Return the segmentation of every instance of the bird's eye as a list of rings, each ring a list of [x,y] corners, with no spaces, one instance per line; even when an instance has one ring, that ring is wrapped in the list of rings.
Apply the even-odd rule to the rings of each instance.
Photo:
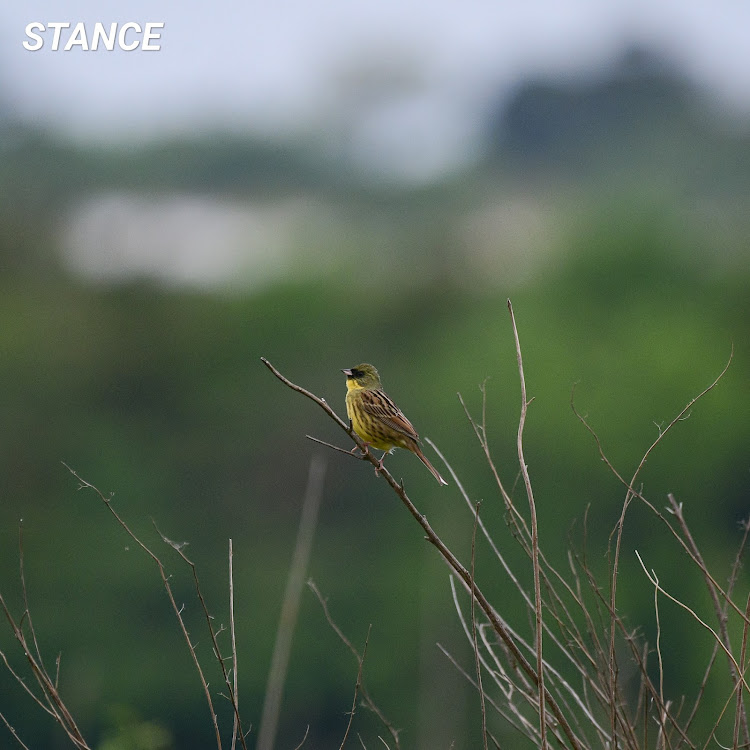
[[[356,378],[360,378],[365,374],[360,370],[356,369],[352,369],[351,374],[352,372],[352,377]]]

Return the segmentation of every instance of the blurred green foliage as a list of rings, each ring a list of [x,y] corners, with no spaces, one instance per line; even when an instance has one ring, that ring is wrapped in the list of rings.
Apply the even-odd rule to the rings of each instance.
[[[0,588],[19,618],[23,607],[17,573],[20,519],[30,605],[47,665],[61,652],[60,686],[86,735],[101,749],[211,747],[213,733],[201,689],[152,562],[127,538],[92,492],[79,490],[64,461],[113,499],[116,509],[163,558],[216,695],[221,685],[187,568],[159,538],[151,519],[171,540],[186,541],[217,623],[228,622],[227,539],[233,538],[241,702],[247,723],[257,724],[310,455],[323,451],[328,461],[325,495],[310,571],[344,630],[360,649],[372,623],[364,677],[374,698],[402,733],[407,748],[456,737],[455,750],[478,746],[477,697],[434,645],[438,641],[471,665],[452,607],[445,568],[410,518],[367,466],[306,441],[306,433],[349,447],[315,405],[281,386],[259,362],[264,355],[290,379],[324,397],[343,415],[344,381],[339,369],[368,359],[378,365],[386,387],[421,432],[438,444],[512,560],[524,564],[505,527],[503,506],[456,393],[479,419],[486,385],[487,436],[504,481],[524,508],[514,455],[520,393],[506,298],[513,297],[531,403],[525,449],[539,508],[541,544],[564,568],[568,531],[579,549],[586,535],[592,567],[605,572],[607,538],[620,512],[625,489],[601,462],[594,440],[570,410],[571,392],[618,470],[628,478],[660,430],[735,357],[727,374],[657,448],[640,477],[644,493],[661,508],[669,491],[685,504],[688,520],[717,579],[724,580],[740,537],[737,524],[748,517],[750,270],[746,223],[717,235],[676,186],[665,193],[640,184],[578,183],[561,192],[561,206],[577,205],[555,229],[552,251],[533,275],[502,282],[502,237],[494,263],[501,272],[483,283],[471,274],[449,231],[458,214],[494,185],[508,191],[511,178],[486,172],[420,191],[352,186],[287,153],[275,159],[216,143],[129,155],[87,152],[23,133],[0,169],[0,252],[7,269],[0,279],[0,470],[4,479],[0,518]],[[396,229],[400,244],[384,255],[367,232],[336,240],[341,262],[328,273],[227,295],[164,288],[146,280],[96,286],[67,275],[59,261],[53,228],[75,195],[111,186],[214,189],[252,197],[271,176],[275,192],[314,190],[316,174],[326,193]],[[282,712],[281,747],[294,747],[310,724],[310,747],[339,745],[358,669],[308,592],[303,599]],[[619,602],[633,624],[653,640],[653,595],[632,551],[638,549],[668,589],[694,603],[706,599],[698,575],[686,575],[684,557],[650,513],[635,503],[626,523]],[[397,454],[387,460],[435,528],[467,560],[473,523],[454,485],[441,489],[413,456]],[[693,695],[712,643],[674,610],[662,612],[669,696]],[[61,734],[3,670],[0,674],[1,709],[31,747],[66,747]],[[477,579],[519,629],[529,625],[486,550],[478,550]],[[0,648],[22,669],[8,629],[0,628]],[[526,191],[543,182],[537,174],[515,177]],[[360,732],[379,732],[373,718],[362,711]],[[232,727],[228,704],[217,698],[225,728]],[[720,705],[728,693],[719,686],[709,697]],[[280,178],[274,164],[297,165]]]
[[[499,499],[455,395],[460,390],[475,416],[481,411],[478,386],[486,377],[488,431],[505,482],[515,482],[514,446],[519,394],[504,294],[461,294],[442,285],[414,297],[401,290],[372,303],[352,289],[334,283],[280,287],[233,300],[165,291],[144,285],[95,290],[70,281],[53,285],[13,284],[1,297],[3,424],[1,460],[5,486],[0,528],[4,592],[18,592],[15,580],[17,522],[23,518],[27,576],[35,621],[46,655],[62,650],[62,685],[86,725],[96,726],[103,705],[123,702],[169,727],[183,748],[188,737],[207,737],[208,715],[153,566],[124,536],[91,493],[76,491],[76,482],[60,463],[64,460],[106,493],[113,491],[115,506],[166,558],[180,596],[193,602],[188,572],[158,540],[149,518],[171,539],[188,540],[216,617],[226,621],[226,539],[234,539],[242,696],[247,716],[257,717],[310,454],[320,449],[304,439],[305,433],[346,444],[313,405],[280,385],[259,362],[260,355],[343,411],[343,381],[338,369],[368,358],[378,363],[388,387],[423,433],[435,440],[498,529],[504,528]],[[594,443],[569,408],[571,388],[616,466],[627,476],[662,425],[720,372],[734,342],[735,360],[726,377],[658,449],[644,471],[645,490],[658,506],[669,490],[685,503],[709,559],[725,570],[738,535],[734,524],[747,514],[747,282],[705,279],[680,267],[672,273],[652,236],[648,252],[618,238],[608,257],[577,258],[537,286],[513,291],[532,403],[527,432],[527,452],[540,510],[542,543],[562,561],[565,529],[590,505],[589,542],[600,556],[624,491],[599,461]],[[374,623],[366,673],[371,688],[398,725],[411,726],[425,659],[438,660],[423,638],[457,640],[441,565],[423,544],[417,528],[366,466],[330,453],[325,502],[311,570],[351,638],[362,640],[368,623]],[[327,628],[314,601],[304,601],[284,711],[289,740],[313,723],[318,737],[335,737],[357,670]],[[466,554],[471,525],[453,487],[438,492],[427,472],[407,454],[388,459],[441,533]],[[638,547],[665,576],[679,552],[665,540],[651,544],[655,520],[636,508],[628,525],[627,550]],[[647,592],[632,555],[625,553],[622,602],[639,597],[644,628],[651,622]],[[54,731],[35,718],[25,723],[24,699],[3,674],[7,710],[36,741]],[[194,603],[187,615],[210,665],[209,647]],[[634,239],[651,236],[640,226]]]

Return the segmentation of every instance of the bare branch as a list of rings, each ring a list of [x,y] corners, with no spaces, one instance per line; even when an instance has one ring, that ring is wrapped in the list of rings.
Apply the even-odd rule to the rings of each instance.
[[[84,488],[90,489],[98,496],[115,519],[128,535],[153,561],[157,567],[169,601],[177,620],[184,639],[188,647],[193,662],[197,670],[211,718],[214,729],[216,743],[218,750],[222,750],[222,745],[217,716],[209,688],[188,631],[182,613],[182,608],[177,605],[166,571],[160,559],[129,527],[112,506],[110,497],[105,496],[99,489],[79,476],[70,466],[62,462],[67,469],[80,483],[79,489]],[[194,568],[193,564],[186,558],[179,546],[165,537],[159,532],[165,542],[171,546]],[[223,662],[219,659],[221,666],[225,670]],[[239,738],[244,739],[241,733]]]
[[[536,661],[538,688],[540,696],[539,706],[540,737],[542,750],[546,750],[548,746],[546,735],[546,702],[541,696],[545,695],[544,680],[543,635],[544,631],[542,613],[538,532],[536,508],[530,477],[524,455],[523,442],[523,434],[529,402],[527,397],[520,341],[511,302],[509,298],[507,304],[511,319],[516,349],[522,401],[517,438],[517,447],[519,463],[525,486],[530,510],[532,557],[534,584],[535,618],[535,633]]]
[[[471,597],[471,610],[472,642],[474,651],[477,680],[477,684],[480,700],[482,723],[482,737],[484,750],[488,750],[487,737],[487,723],[485,699],[485,694],[482,679],[482,671],[477,636],[477,629],[475,611],[475,597]],[[476,540],[476,535],[479,516],[479,510],[481,503],[477,502],[475,506],[475,517],[472,535],[471,552],[471,581],[475,582]]]
[[[370,624],[361,657],[359,660],[358,671],[352,703],[352,707],[349,713],[349,719],[339,750],[343,750],[352,725],[356,710],[358,694],[362,684],[362,675],[364,662],[369,642],[371,628]]]
[[[213,625],[213,618],[209,611],[201,589],[196,565],[187,556],[184,551],[186,543],[176,543],[168,539],[158,528],[152,518],[152,523],[164,542],[174,549],[180,557],[190,568],[193,578],[196,594],[200,603],[211,641],[213,652],[222,674],[223,679],[228,691],[228,698],[233,710],[234,720],[237,724],[237,736],[243,748],[247,749],[244,733],[239,713],[239,708],[234,689],[233,682],[230,678],[217,638],[218,634]],[[194,657],[194,661],[198,662],[195,644],[190,643]],[[218,734],[218,720],[214,711],[214,720]],[[204,689],[208,689],[207,683]]]
[[[303,746],[307,739],[309,732],[310,727],[307,725],[304,736],[303,737],[300,743],[296,746],[294,750],[300,750]]]
[[[358,663],[360,677],[364,658],[364,653],[361,655],[345,635],[333,618],[329,611],[326,599],[321,594],[314,581],[308,579],[308,586],[313,592],[317,598],[323,610],[325,618],[330,626],[339,638],[346,646],[354,656]],[[397,750],[400,750],[399,736],[399,730],[395,729],[375,703],[369,694],[360,678],[358,684],[358,691],[362,696],[366,704],[378,717],[390,734],[395,744]],[[369,640],[369,628],[368,630],[368,642]]]
[[[312,441],[354,458],[361,460],[366,460],[367,453],[357,453],[357,446],[354,450],[342,448],[333,444],[310,435],[306,435],[307,438]]]
[[[231,658],[232,662],[233,696],[234,705],[238,707],[239,700],[238,693],[238,661],[237,656],[234,605],[233,548],[232,538],[230,538],[228,544],[228,570],[229,584],[230,630],[231,648],[232,654]],[[237,739],[241,729],[238,711],[235,711],[233,718],[233,727],[231,745],[231,750],[235,750]]]
[[[419,512],[407,494],[402,483],[397,482],[384,467],[379,474],[390,486],[422,528],[427,538],[436,548],[447,564],[453,569],[476,600],[483,612],[520,666],[539,689],[539,684],[536,670],[520,650],[505,624],[486,597],[471,579],[469,572],[431,527],[424,515]],[[364,446],[357,436],[335,415],[326,402],[305,389],[292,383],[282,375],[266,360],[261,358],[265,365],[287,386],[313,400],[347,432],[363,451]],[[582,750],[582,745],[553,696],[547,690],[542,690],[541,694],[560,725],[573,750]],[[377,467],[378,460],[368,452],[368,459]]]
[[[0,651],[0,655],[8,669],[15,679],[34,700],[41,707],[57,721],[75,747],[81,750],[91,750],[57,689],[56,681],[49,674],[42,660],[31,618],[28,602],[28,591],[25,579],[22,526],[19,526],[19,572],[25,609],[21,619],[17,622],[11,613],[4,599],[0,593],[0,604],[11,627],[15,639],[21,647],[32,672],[42,692],[43,700],[32,691],[20,675],[12,669],[4,652]],[[24,618],[26,620],[32,638],[33,648],[29,644],[23,629]]]
[[[728,618],[726,609],[722,607],[717,590],[700,551],[691,533],[684,515],[682,504],[677,502],[673,494],[669,493],[667,497],[673,514],[677,520],[687,545],[703,576],[711,599],[718,625],[721,642],[727,651],[731,652],[732,648],[727,625]],[[741,689],[738,693],[738,719],[742,727],[744,742],[744,746],[750,746],[750,735]],[[735,688],[740,679],[734,663],[729,659],[729,672]],[[743,632],[747,632],[748,622],[746,618]]]
[[[605,454],[599,436],[588,423],[587,419],[577,411],[574,401],[575,385],[572,390],[570,403],[573,412],[594,438],[601,458],[616,477],[627,488],[620,516],[613,531],[615,539],[615,547],[611,563],[610,578],[610,601],[609,608],[611,613],[616,612],[616,597],[620,554],[625,517],[631,501],[636,497],[640,499],[659,516],[658,512],[635,487],[636,480],[650,455],[671,429],[689,413],[694,404],[715,387],[727,371],[733,359],[733,345],[729,359],[719,375],[677,414],[664,429],[659,428],[659,434],[643,455],[630,481],[625,480],[615,468]],[[610,624],[609,655],[609,706],[614,710],[618,669],[615,650],[616,621],[613,615]],[[616,740],[616,720],[614,712],[611,716],[613,740]]]
[[[635,552],[641,566],[648,579],[656,589],[674,603],[689,613],[693,618],[697,622],[713,636],[734,666],[741,677],[741,681],[744,689],[750,691],[750,687],[745,680],[741,670],[731,651],[724,646],[718,633],[699,616],[692,608],[669,593],[661,586],[653,570],[650,573],[637,550]]]

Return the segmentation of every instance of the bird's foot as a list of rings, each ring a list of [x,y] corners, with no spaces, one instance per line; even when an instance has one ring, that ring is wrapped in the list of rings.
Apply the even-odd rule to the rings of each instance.
[[[350,452],[352,455],[356,455],[359,450],[358,458],[362,458],[366,457],[369,453],[369,444],[364,442],[364,450],[360,450],[359,446],[355,445]]]
[[[384,468],[383,464],[385,456],[389,454],[387,450],[381,457],[376,468],[375,467],[375,472],[376,476],[380,476],[380,473]]]

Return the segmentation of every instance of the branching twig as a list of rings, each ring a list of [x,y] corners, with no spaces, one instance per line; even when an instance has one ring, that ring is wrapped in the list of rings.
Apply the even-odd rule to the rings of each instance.
[[[455,572],[473,596],[499,636],[521,668],[539,689],[539,682],[536,669],[523,654],[502,619],[486,597],[471,579],[469,572],[431,527],[425,516],[418,511],[406,492],[402,483],[397,482],[386,468],[380,470],[379,475],[387,482],[422,528],[427,538],[436,548],[445,561]],[[289,387],[317,403],[355,442],[364,452],[364,445],[358,437],[335,413],[326,402],[305,389],[293,383],[286,378],[263,357],[263,362],[276,377]],[[582,750],[582,745],[555,699],[546,689],[541,689],[542,702],[546,702],[571,746],[575,750]],[[368,459],[377,467],[378,460],[368,452]]]
[[[237,735],[243,748],[247,749],[245,737],[240,717],[238,702],[234,690],[233,682],[230,678],[217,638],[217,633],[213,626],[213,618],[208,609],[201,589],[196,566],[184,551],[185,544],[172,541],[164,535],[152,520],[155,529],[165,543],[174,549],[184,562],[190,567],[192,574],[197,597],[200,603],[210,637],[214,654],[221,671],[224,683],[228,691],[228,698],[234,714],[234,721],[237,725]],[[191,649],[194,654],[195,661],[197,661],[197,653],[195,653],[195,645],[191,643]],[[214,719],[218,731],[218,720],[214,711]]]
[[[485,694],[482,679],[482,667],[479,653],[475,607],[476,601],[474,595],[471,598],[471,615],[472,637],[473,646],[477,679],[477,684],[480,700],[482,723],[482,737],[484,750],[488,750],[487,739],[487,723],[485,699]],[[475,580],[476,546],[476,535],[479,516],[480,501],[475,504],[475,518],[473,527],[471,549],[471,579],[473,584]]]
[[[280,380],[290,388],[305,396],[320,406],[326,413],[340,428],[346,432],[360,450],[362,454],[358,455],[308,435],[309,439],[341,452],[346,453],[363,460],[369,460],[378,471],[385,476],[391,476],[384,468],[380,467],[379,460],[368,449],[364,442],[354,431],[351,426],[342,420],[323,398],[319,397],[302,387],[292,382],[282,375],[265,357],[260,357],[263,364]]]
[[[642,500],[658,515],[657,511],[635,487],[635,483],[642,469],[652,452],[677,423],[683,420],[695,403],[715,387],[727,371],[733,359],[733,345],[729,359],[719,375],[677,414],[664,429],[659,428],[659,434],[645,452],[629,482],[623,478],[605,454],[599,437],[583,415],[577,411],[574,401],[575,385],[572,391],[570,403],[575,415],[592,435],[596,443],[600,456],[610,470],[627,489],[620,516],[613,531],[615,538],[615,547],[611,563],[610,578],[610,598],[609,607],[611,615],[609,647],[609,703],[612,711],[611,718],[613,740],[616,740],[616,732],[617,724],[614,711],[616,705],[617,679],[618,672],[615,651],[616,619],[614,615],[616,611],[616,596],[622,538],[626,513],[631,502],[636,497]]]
[[[731,651],[724,646],[718,633],[709,625],[689,606],[666,591],[660,584],[654,572],[647,569],[637,549],[635,553],[643,570],[651,584],[661,593],[674,603],[689,613],[693,618],[697,622],[713,636],[734,666],[740,676],[744,689],[750,691],[750,687],[745,680],[740,667]]]
[[[517,447],[519,463],[525,486],[530,510],[531,540],[531,549],[534,584],[535,618],[535,642],[538,689],[540,697],[539,704],[540,737],[542,750],[546,750],[547,746],[545,713],[546,709],[544,680],[542,598],[541,593],[538,530],[536,507],[528,467],[525,461],[523,445],[523,434],[529,402],[527,397],[521,347],[511,301],[508,299],[507,304],[511,319],[515,343],[522,399],[517,438]]]
[[[656,626],[656,652],[658,665],[659,685],[659,698],[662,706],[666,706],[664,699],[664,670],[661,646],[661,623],[658,597],[660,590],[658,578],[653,568],[651,574],[652,581],[654,585],[654,606]],[[657,742],[657,748],[662,748],[665,743],[665,737],[666,731],[664,710],[658,712],[659,735]]]
[[[686,418],[695,402],[717,385],[731,363],[732,357],[717,378],[685,406],[670,423],[659,428],[659,435],[646,450],[630,481],[625,480],[608,460],[596,433],[577,411],[571,395],[571,408],[594,437],[602,459],[627,489],[619,519],[610,537],[611,560],[608,595],[599,587],[585,560],[577,560],[592,587],[598,610],[589,610],[571,557],[574,580],[571,585],[540,551],[535,501],[523,447],[523,433],[530,400],[527,396],[520,342],[512,307],[508,300],[518,363],[522,402],[517,437],[517,454],[531,513],[528,525],[506,492],[488,449],[486,422],[486,392],[483,385],[482,424],[477,423],[465,410],[495,477],[507,509],[511,530],[533,562],[534,590],[532,598],[510,568],[478,515],[478,505],[471,501],[441,452],[428,440],[449,469],[474,517],[470,571],[465,567],[439,537],[408,496],[403,486],[384,470],[380,475],[393,489],[471,597],[471,625],[464,628],[472,644],[482,711],[484,744],[491,737],[486,730],[485,700],[491,701],[482,684],[483,669],[505,694],[512,715],[502,714],[544,749],[553,741],[582,750],[587,729],[594,727],[601,742],[632,750],[648,746],[648,722],[655,716],[659,727],[657,747],[672,748],[672,740],[693,746],[679,720],[683,704],[674,708],[664,695],[664,678],[661,660],[661,622],[658,626],[657,653],[659,660],[659,686],[653,684],[646,666],[648,650],[617,612],[616,595],[624,522],[630,502],[637,497],[662,520],[706,578],[720,625],[718,634],[693,611],[663,591],[654,575],[655,596],[661,593],[686,609],[714,635],[716,647],[725,651],[736,679],[738,727],[745,725],[742,689],[747,689],[744,674],[750,619],[730,598],[740,556],[735,564],[727,593],[709,573],[680,514],[673,510],[683,533],[646,499],[636,482],[649,456],[677,422]],[[475,582],[475,537],[479,527],[534,616],[534,644],[527,643],[494,609]],[[635,717],[629,715],[629,703],[619,685],[615,645],[621,637],[629,647],[641,680]],[[582,680],[582,690],[576,690],[544,658],[543,639],[548,633],[551,645],[572,663]],[[726,631],[726,614],[729,608],[741,615],[745,626],[740,662],[733,656]],[[361,441],[323,400],[288,380],[263,358],[264,363],[283,383],[319,404],[363,451]],[[510,697],[514,691],[538,710],[538,726],[532,731],[524,715],[514,710]],[[597,703],[608,712],[612,728],[607,733],[598,721]],[[511,679],[498,660],[498,647],[515,672]],[[575,621],[570,600],[582,612],[583,627]],[[639,743],[637,723],[644,716],[644,744]],[[609,628],[608,638],[599,639],[596,614],[600,625]],[[490,625],[478,625],[475,609],[477,605]],[[352,451],[312,438],[337,451],[354,456]],[[490,626],[499,639],[499,646],[487,640]],[[479,634],[489,657],[480,653]],[[378,463],[368,454],[353,457]],[[543,618],[545,607],[551,614],[546,625]],[[548,602],[542,599],[542,587],[548,595]],[[695,707],[688,718],[688,726],[695,714]]]
[[[352,706],[349,714],[349,718],[345,732],[340,745],[339,750],[343,750],[353,723],[354,717],[356,710],[358,695],[360,689],[362,685],[362,677],[364,662],[369,642],[371,628],[370,624],[361,656],[359,660],[358,670],[352,702]]]
[[[534,612],[534,601],[512,569],[490,533],[482,518],[475,516],[474,505],[460,479],[438,447],[428,437],[426,441],[445,464],[454,482],[492,551],[530,611]],[[596,665],[596,659],[589,654],[579,635],[574,638],[578,650],[585,658],[585,663],[581,662],[577,656],[577,651],[566,646],[555,631],[545,624],[545,630],[550,640],[579,673],[581,680],[589,682],[590,687],[599,698],[604,698],[604,693],[595,680],[595,672],[592,676],[592,670]],[[582,711],[588,724],[599,732],[601,741],[606,744],[608,740],[608,734],[600,725],[590,706],[572,685],[567,681],[545,660],[545,671],[552,674]],[[540,550],[540,557],[554,573],[556,577],[577,602],[585,616],[590,618],[580,595],[576,595],[557,571],[546,561]],[[518,634],[513,633],[514,638],[530,653],[534,654],[534,648],[522,642]],[[572,628],[572,618],[569,614],[569,623],[557,622],[564,628]],[[548,580],[547,585],[552,590],[552,583]],[[590,631],[593,637],[593,625]]]
[[[677,502],[673,494],[669,492],[668,497],[671,511],[676,518],[686,543],[704,578],[707,586],[717,620],[720,638],[726,652],[732,650],[727,624],[728,618],[726,608],[722,607],[716,587],[701,554],[700,550],[691,533],[684,515],[682,504]],[[738,720],[742,728],[745,747],[750,746],[750,733],[748,729],[747,717],[742,699],[743,692],[738,690]],[[739,681],[739,676],[733,662],[729,659],[729,671],[735,689]],[[748,621],[746,620],[743,632],[746,632]]]
[[[25,681],[11,666],[4,652],[0,651],[0,656],[15,679],[42,709],[52,716],[62,728],[74,746],[80,750],[91,750],[59,693],[57,687],[57,680],[52,678],[44,665],[31,617],[28,601],[28,592],[24,571],[23,534],[21,525],[19,528],[19,571],[25,610],[20,620],[16,621],[0,593],[0,604],[11,627],[15,639],[21,647],[33,674],[42,692],[43,700],[27,685]],[[23,630],[24,619],[28,624],[33,645],[33,651]]]
[[[168,575],[160,558],[135,534],[112,506],[110,497],[105,496],[97,487],[81,478],[79,474],[63,462],[66,467],[79,483],[79,488],[90,488],[102,501],[117,522],[134,542],[150,557],[157,567],[166,593],[199,676],[207,705],[209,709],[218,750],[223,750],[217,715],[213,704],[213,700],[201,665],[183,617],[182,610],[175,600]],[[215,633],[199,585],[195,566],[185,555],[180,544],[173,542],[156,529],[165,543],[169,544],[187,563],[192,569],[195,583],[204,613],[207,619],[216,655],[229,690],[234,712],[238,720],[238,735],[241,745],[246,749],[245,737],[242,731],[237,707],[231,682],[226,671],[226,667],[219,651]]]
[[[533,736],[538,733],[538,729],[525,720],[519,711],[517,716],[512,716],[497,703],[490,696],[486,696],[486,700],[505,721],[512,727],[525,736]],[[466,680],[472,686],[476,689],[479,689],[476,681],[457,660],[441,643],[436,644],[440,650],[457,670]],[[515,708],[514,704],[510,703],[509,706]]]
[[[354,656],[357,661],[359,666],[358,691],[362,696],[366,704],[378,717],[390,734],[395,744],[397,750],[400,750],[399,736],[399,732],[385,716],[372,699],[361,680],[361,673],[364,654],[360,654],[343,632],[333,618],[329,611],[326,599],[321,594],[314,581],[309,580],[308,585],[315,595],[320,603],[327,621],[338,637],[344,643]],[[369,639],[369,628],[368,630],[368,641]]]

